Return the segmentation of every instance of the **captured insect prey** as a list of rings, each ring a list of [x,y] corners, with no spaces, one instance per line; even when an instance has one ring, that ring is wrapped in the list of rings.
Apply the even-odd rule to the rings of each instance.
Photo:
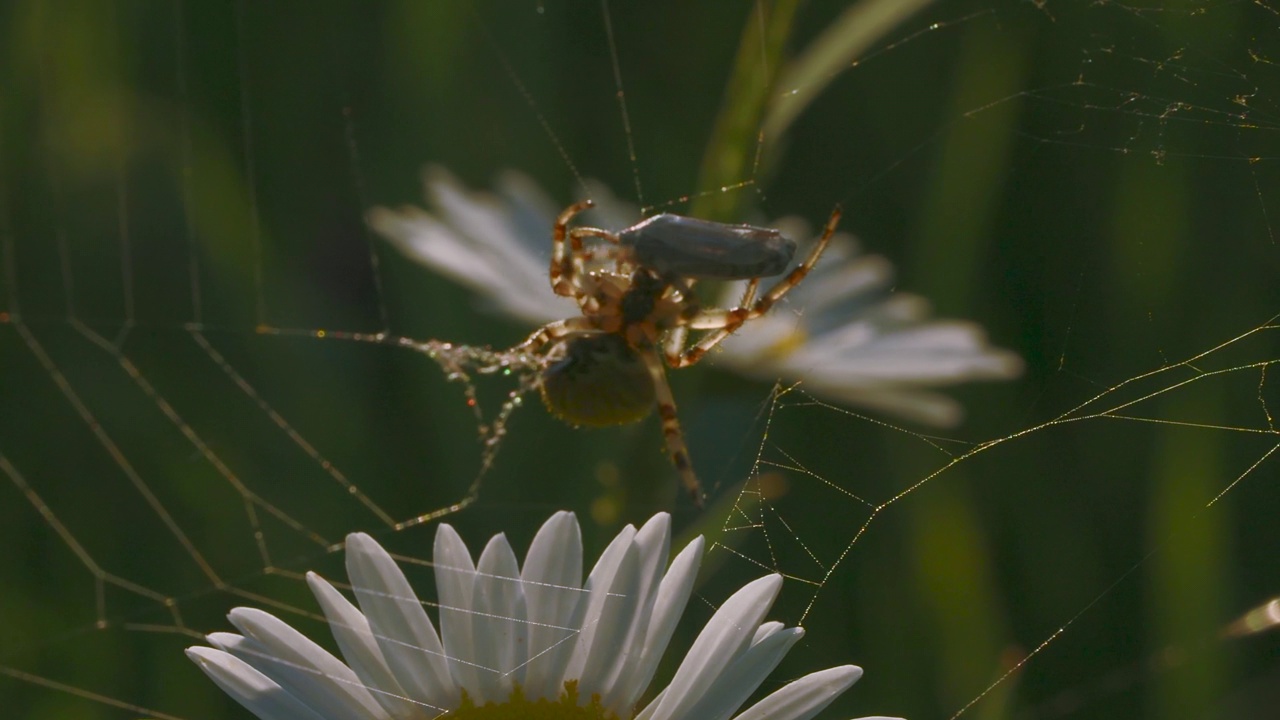
[[[574,426],[603,426],[637,422],[657,406],[667,450],[693,503],[701,507],[704,494],[691,462],[664,367],[679,368],[693,365],[750,319],[762,316],[805,277],[822,255],[839,222],[841,211],[837,206],[807,257],[768,290],[758,295],[760,279],[783,274],[796,252],[796,242],[769,228],[718,223],[668,214],[658,215],[618,232],[589,227],[568,227],[574,217],[595,204],[586,199],[562,211],[555,222],[549,276],[554,292],[577,301],[583,315],[550,323],[537,330],[512,351],[542,356],[544,369],[538,380],[543,401],[551,413]],[[742,298],[734,308],[702,307],[692,289],[698,279],[749,280]],[[690,330],[704,333],[690,343]]]

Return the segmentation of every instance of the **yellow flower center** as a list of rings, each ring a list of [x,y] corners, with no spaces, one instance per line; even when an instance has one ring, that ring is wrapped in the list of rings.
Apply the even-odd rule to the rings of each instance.
[[[535,700],[526,698],[521,688],[517,685],[506,702],[491,702],[479,707],[464,691],[460,706],[444,716],[444,720],[620,720],[615,714],[603,707],[598,696],[594,696],[585,704],[580,704],[576,680],[566,681],[564,690],[558,698],[553,700],[543,698]]]

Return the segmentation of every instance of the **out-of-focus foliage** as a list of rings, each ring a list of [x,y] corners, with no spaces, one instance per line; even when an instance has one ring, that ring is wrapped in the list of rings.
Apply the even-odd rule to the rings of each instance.
[[[222,630],[238,589],[315,611],[295,573],[312,567],[337,579],[342,558],[322,546],[360,528],[404,555],[429,559],[430,525],[394,532],[325,470],[319,455],[397,520],[459,500],[477,472],[476,422],[461,393],[428,359],[396,347],[255,333],[258,326],[374,332],[508,346],[530,330],[487,313],[466,290],[399,257],[365,228],[368,207],[421,202],[420,168],[437,162],[481,188],[502,168],[520,168],[567,203],[594,176],[642,204],[680,212],[706,182],[744,186],[695,198],[716,213],[822,219],[840,202],[848,231],[901,268],[900,287],[932,299],[940,316],[972,318],[1028,361],[1022,381],[961,388],[969,422],[938,440],[787,396],[771,405],[769,387],[700,367],[671,373],[695,464],[713,495],[704,516],[682,503],[654,421],[604,432],[570,430],[530,403],[516,415],[478,502],[450,519],[470,541],[503,529],[520,548],[551,509],[574,508],[598,540],[662,507],[715,544],[699,594],[713,606],[736,581],[777,569],[790,577],[777,610],[811,631],[780,671],[788,676],[851,661],[868,675],[825,716],[951,717],[1062,626],[1066,631],[964,715],[981,718],[1275,717],[1279,646],[1275,632],[1221,639],[1219,629],[1280,592],[1275,515],[1280,499],[1269,428],[1280,394],[1263,369],[1218,374],[1111,413],[1018,436],[958,464],[871,517],[873,510],[980,443],[1033,428],[1126,381],[1203,352],[1264,323],[1280,309],[1275,218],[1280,217],[1276,16],[1262,4],[941,2],[902,22],[838,75],[805,76],[794,63],[847,12],[848,3],[608,3],[559,2],[239,3],[15,0],[0,8],[0,264],[0,455],[0,704],[7,716],[36,718],[245,717],[180,655],[192,637],[146,629],[179,622],[194,632]],[[760,41],[763,73],[820,92],[761,149],[755,144],[772,102],[746,111],[748,133],[735,125],[731,77],[743,78],[741,38]],[[1277,358],[1275,335],[1264,332],[1104,397],[1085,416],[1214,372]],[[226,375],[230,366],[309,444],[310,455]],[[712,142],[745,163],[736,180],[706,170]],[[14,674],[29,672],[127,705],[89,700]],[[219,367],[188,330],[194,321],[228,365]],[[489,411],[506,390],[498,380],[479,389]],[[763,443],[763,475],[737,498]],[[157,602],[109,581],[119,577],[160,594]]]

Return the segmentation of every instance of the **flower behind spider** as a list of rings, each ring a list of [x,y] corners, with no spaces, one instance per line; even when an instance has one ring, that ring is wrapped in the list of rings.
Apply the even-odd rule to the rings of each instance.
[[[730,720],[809,720],[853,684],[863,672],[852,664],[819,671],[791,682],[734,716],[804,632],[763,620],[783,581],[776,573],[747,584],[724,602],[697,637],[669,684],[641,709],[637,703],[648,687],[689,598],[704,548],[702,538],[695,539],[670,561],[670,518],[658,514],[638,530],[628,525],[605,550],[583,584],[583,554],[579,526],[571,512],[553,514],[537,533],[521,568],[504,535],[493,536],[475,563],[456,531],[442,523],[436,535],[433,562],[439,600],[439,633],[393,558],[367,534],[347,536],[347,569],[358,606],[313,572],[306,576],[343,655],[342,661],[271,614],[256,609],[236,608],[228,617],[242,634],[212,633],[207,638],[214,647],[191,647],[186,653],[219,686],[262,720],[426,720],[448,712],[451,717],[490,720]]]
[[[989,345],[981,327],[971,322],[933,319],[926,299],[892,290],[893,266],[883,257],[859,253],[851,236],[838,233],[814,271],[788,295],[786,305],[802,310],[801,315],[778,308],[745,324],[710,357],[713,363],[762,380],[801,380],[805,389],[818,396],[940,426],[956,425],[963,414],[957,402],[933,389],[978,379],[1009,379],[1021,373],[1022,362],[1014,353]],[[551,230],[558,208],[528,177],[514,171],[505,173],[498,182],[498,196],[466,190],[446,169],[431,166],[423,173],[427,199],[432,210],[375,208],[369,215],[371,226],[410,257],[470,287],[501,312],[536,325],[577,316],[581,311],[571,299],[553,294],[548,282]],[[634,224],[640,215],[598,183],[587,183],[596,208],[583,216],[593,225],[616,231]],[[742,283],[728,283],[717,304],[732,308],[742,296]],[[786,219],[774,223],[789,236],[799,238],[809,234],[802,221]]]

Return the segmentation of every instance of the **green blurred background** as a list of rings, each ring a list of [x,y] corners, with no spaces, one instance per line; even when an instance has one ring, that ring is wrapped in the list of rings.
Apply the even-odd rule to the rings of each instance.
[[[774,680],[849,661],[865,666],[868,676],[823,716],[952,717],[1064,625],[1066,630],[965,714],[977,718],[1280,718],[1280,640],[1275,632],[1225,639],[1223,627],[1280,592],[1280,502],[1271,425],[1280,395],[1263,366],[1278,356],[1274,331],[1262,330],[1194,362],[1126,384],[1072,417],[1115,411],[1017,436],[1128,380],[1182,361],[1265,324],[1280,308],[1276,230],[1280,207],[1280,42],[1275,11],[1260,3],[940,2],[879,37],[854,66],[803,81],[814,101],[755,158],[770,76],[836,26],[846,3],[703,3],[575,2],[209,2],[13,0],[1,8],[0,229],[5,244],[0,341],[0,451],[8,463],[0,505],[0,707],[5,718],[247,718],[180,655],[194,638],[164,629],[228,630],[221,614],[253,592],[315,612],[297,572],[311,568],[341,579],[341,557],[322,548],[352,530],[370,530],[396,552],[428,558],[432,524],[391,533],[230,380],[186,328],[198,319],[211,346],[326,459],[397,520],[457,501],[476,474],[481,450],[461,390],[424,357],[385,346],[255,334],[256,325],[377,332],[383,305],[395,334],[506,346],[530,329],[488,314],[469,293],[399,256],[364,227],[368,207],[420,202],[420,167],[439,162],[477,189],[516,167],[566,203],[582,174],[632,198],[637,176],[650,204],[753,178],[754,188],[702,197],[693,212],[728,219],[753,211],[820,219],[842,202],[846,228],[899,266],[899,287],[931,298],[940,316],[973,319],[1028,362],[1020,381],[957,388],[969,416],[958,429],[896,428],[792,395],[772,404],[769,386],[701,367],[672,374],[689,443],[713,506],[700,515],[679,494],[655,421],[604,431],[573,431],[532,406],[518,413],[478,502],[450,518],[477,551],[490,532],[506,531],[520,550],[551,510],[576,509],[594,554],[621,524],[672,509],[681,535],[704,532],[714,544],[679,648],[739,582],[774,569],[790,577],[774,616],[810,629]],[[852,543],[876,507],[983,441],[1008,437],[885,508]],[[760,450],[766,460],[803,466],[809,473],[767,468],[768,500],[740,491]],[[129,478],[130,471],[209,563],[203,572]],[[606,20],[610,19],[632,134],[620,119]],[[162,600],[95,581],[95,572],[138,584]],[[21,672],[103,696],[116,706],[55,689]],[[230,475],[261,500],[255,523]],[[320,623],[284,613],[317,638]],[[266,504],[297,520],[298,530],[263,510]]]

